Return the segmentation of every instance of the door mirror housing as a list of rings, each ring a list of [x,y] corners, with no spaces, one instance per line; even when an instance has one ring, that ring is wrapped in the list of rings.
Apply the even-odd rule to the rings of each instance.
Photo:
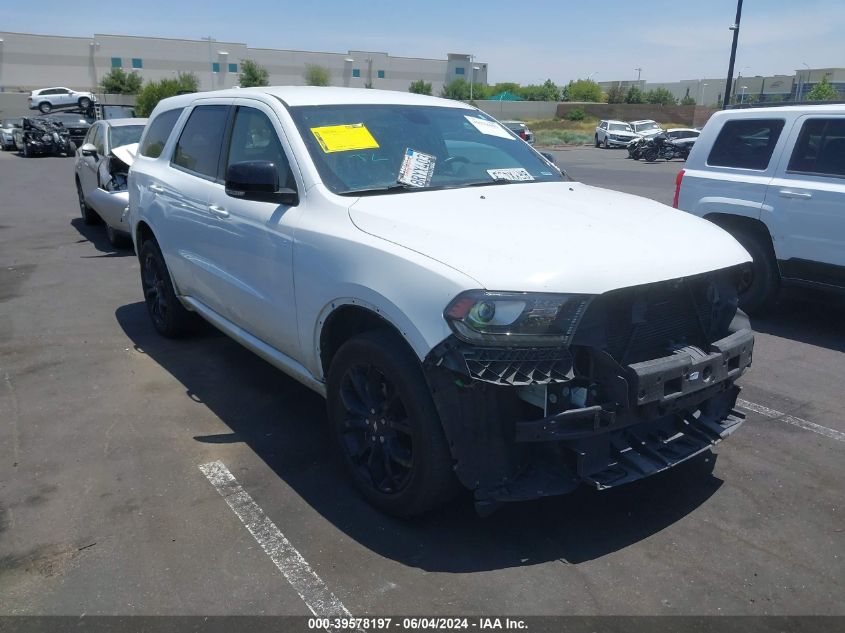
[[[96,146],[91,143],[85,143],[80,147],[80,152],[82,156],[91,157],[97,157],[97,151]]]
[[[229,165],[226,172],[225,189],[227,195],[239,199],[272,202],[292,206],[298,205],[298,195],[296,189],[280,188],[279,183],[278,170],[275,163],[270,161],[244,161]]]

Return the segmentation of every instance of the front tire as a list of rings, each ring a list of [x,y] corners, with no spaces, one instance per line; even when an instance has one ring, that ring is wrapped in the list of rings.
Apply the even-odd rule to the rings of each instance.
[[[417,515],[444,503],[459,489],[452,468],[451,456],[441,423],[418,360],[399,336],[388,331],[373,330],[354,337],[341,346],[331,364],[328,379],[328,413],[346,468],[358,490],[373,505],[385,513],[402,517]]]
[[[78,101],[78,106],[81,108],[86,110],[90,108],[91,104],[91,100],[87,97],[81,97]]]
[[[97,223],[98,217],[92,208],[87,203],[80,183],[77,179],[76,184],[78,198],[78,202],[80,209],[80,214],[83,220],[86,225],[93,225]]]
[[[596,133],[595,138],[595,147],[598,148],[601,146],[600,142],[598,138],[598,136]]]
[[[604,149],[610,149],[610,145],[609,142],[608,137],[605,137],[604,142]]]
[[[39,103],[38,109],[43,113],[46,114],[51,112],[52,110],[52,104],[46,101]]]
[[[658,155],[657,150],[653,149],[647,149],[643,154],[643,158],[648,162],[653,162],[657,159]]]
[[[159,334],[167,338],[178,338],[190,333],[194,322],[194,315],[183,306],[175,293],[168,270],[161,252],[155,240],[146,240],[140,249],[141,281],[148,312],[154,327]]]

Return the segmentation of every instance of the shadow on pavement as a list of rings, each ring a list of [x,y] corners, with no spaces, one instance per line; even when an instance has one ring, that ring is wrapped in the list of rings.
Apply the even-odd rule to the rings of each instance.
[[[115,248],[109,242],[106,236],[104,224],[100,221],[92,225],[86,225],[80,216],[71,220],[70,224],[88,241],[100,252],[106,254],[94,256],[83,256],[87,258],[112,257],[118,257],[135,256],[131,246],[126,248]]]
[[[845,321],[845,296],[816,290],[792,287],[783,289],[780,293],[776,305],[763,314],[752,317],[752,328],[759,332],[845,353],[845,335],[842,325]]]
[[[149,322],[144,303],[140,302],[119,307],[115,318],[136,346],[181,382],[189,399],[202,402],[231,429],[231,433],[194,438],[205,443],[244,442],[309,505],[349,536],[380,555],[426,571],[473,572],[537,564],[553,560],[575,563],[596,559],[647,538],[695,511],[719,489],[723,482],[712,474],[716,458],[710,451],[670,471],[621,488],[600,493],[584,489],[567,496],[505,506],[487,520],[477,517],[468,494],[439,510],[411,521],[395,520],[367,506],[346,479],[328,429],[323,399],[207,325],[189,339],[176,341],[160,338]],[[275,508],[265,508],[272,518]]]

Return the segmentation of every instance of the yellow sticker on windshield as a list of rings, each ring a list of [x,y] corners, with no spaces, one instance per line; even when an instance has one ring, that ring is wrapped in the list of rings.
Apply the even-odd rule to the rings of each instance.
[[[334,152],[380,148],[379,145],[363,123],[329,126],[310,128],[324,152],[329,153]]]

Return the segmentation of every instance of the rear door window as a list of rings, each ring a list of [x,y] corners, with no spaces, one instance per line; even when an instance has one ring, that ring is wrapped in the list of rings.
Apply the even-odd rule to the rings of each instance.
[[[160,113],[150,124],[143,143],[139,150],[140,155],[152,158],[159,158],[166,142],[177,121],[183,110],[182,108],[178,108]]]
[[[794,150],[790,159],[787,171],[793,173],[803,173],[817,175],[845,177],[845,118],[814,118],[804,122]]]
[[[195,107],[191,114],[182,131],[173,154],[172,164],[202,176],[216,180],[221,147],[230,107],[226,105],[205,105]]]
[[[772,157],[773,151],[784,125],[784,119],[739,119],[726,122],[719,133],[707,161],[708,165],[758,170],[766,170]]]

